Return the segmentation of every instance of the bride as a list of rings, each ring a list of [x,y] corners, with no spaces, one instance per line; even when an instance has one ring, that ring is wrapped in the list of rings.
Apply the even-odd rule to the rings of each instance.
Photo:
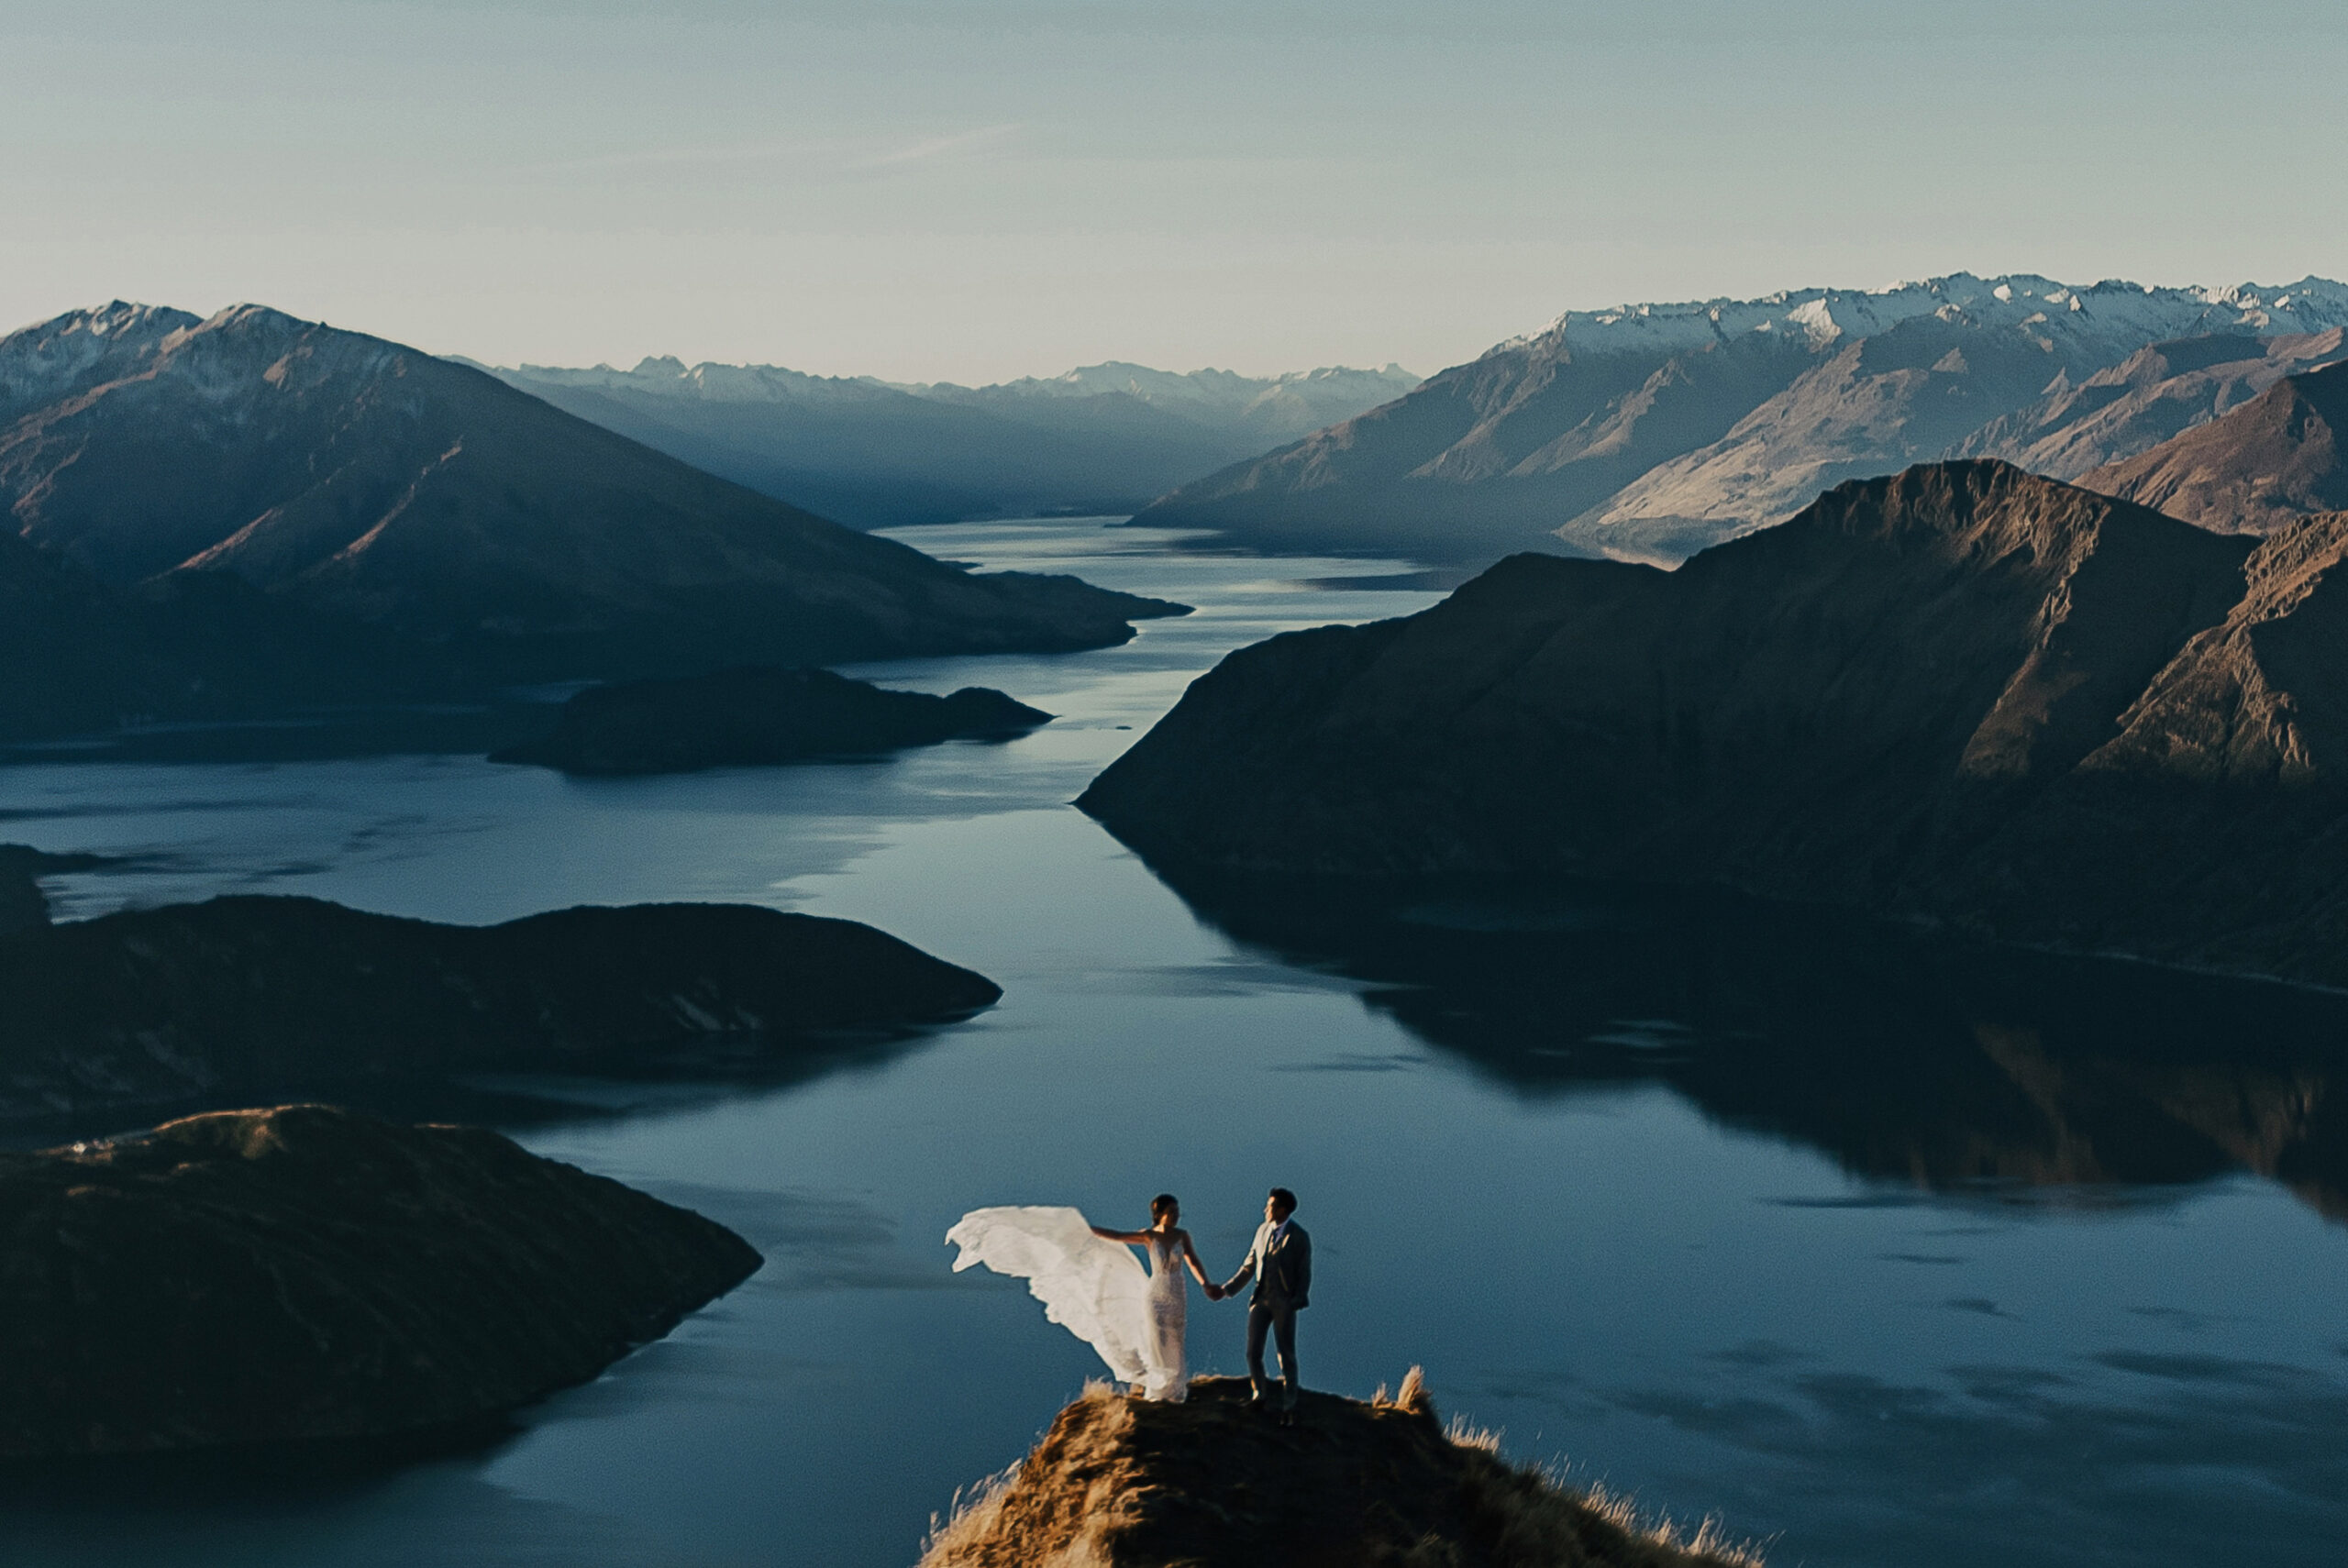
[[[980,1264],[998,1273],[1028,1279],[1031,1294],[1044,1303],[1047,1320],[1068,1328],[1097,1351],[1117,1376],[1148,1399],[1183,1400],[1188,1380],[1184,1339],[1187,1294],[1183,1268],[1197,1278],[1213,1300],[1220,1292],[1209,1282],[1188,1233],[1179,1228],[1179,1202],[1163,1193],[1151,1201],[1152,1224],[1141,1231],[1120,1231],[1090,1225],[1077,1209],[1038,1206],[990,1208],[969,1212],[947,1232],[947,1241],[961,1248],[953,1266],[957,1273]],[[1151,1264],[1146,1275],[1126,1246],[1144,1247]]]

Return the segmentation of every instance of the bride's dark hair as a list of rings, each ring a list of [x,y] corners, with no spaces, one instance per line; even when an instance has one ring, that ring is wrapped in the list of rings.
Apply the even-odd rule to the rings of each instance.
[[[1154,1220],[1179,1209],[1179,1202],[1173,1195],[1162,1193],[1152,1198],[1149,1208]]]

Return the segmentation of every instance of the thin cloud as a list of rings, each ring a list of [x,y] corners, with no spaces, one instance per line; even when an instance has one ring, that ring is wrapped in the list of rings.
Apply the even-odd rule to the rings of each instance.
[[[1002,124],[925,139],[863,160],[862,167],[893,166],[929,160],[953,153],[970,150],[998,142],[1014,134],[1023,127],[1015,124]]]

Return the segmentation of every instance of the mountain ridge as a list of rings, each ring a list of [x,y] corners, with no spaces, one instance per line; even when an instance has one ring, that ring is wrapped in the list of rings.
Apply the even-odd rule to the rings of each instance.
[[[2005,940],[2336,984],[2348,977],[2348,699],[2331,671],[2348,666],[2348,519],[2300,520],[2265,541],[2215,533],[2097,492],[1974,458],[1838,486],[1786,525],[1711,547],[1678,569],[1530,554],[1510,558],[1420,616],[1279,637],[1233,654],[1088,789],[1078,803],[1175,878],[1241,874],[1554,877],[1696,884],[1943,922]]]
[[[388,341],[245,304],[196,322],[185,313],[119,304],[54,318],[0,339],[0,485],[10,554],[34,549],[11,578],[23,594],[115,602],[209,578],[249,586],[252,616],[360,627],[401,648],[380,658],[387,688],[404,684],[404,668],[447,662],[481,682],[683,673],[740,661],[810,664],[954,652],[1070,649],[1124,641],[1135,618],[1180,610],[1067,578],[973,573],[760,495],[564,413],[488,375]],[[141,635],[164,670],[160,681],[91,675],[91,684],[179,690],[205,681],[205,648]],[[30,687],[73,687],[88,670],[26,668]],[[121,715],[98,702],[76,711],[97,725]],[[85,650],[101,666],[120,650]]]
[[[2026,273],[1989,279],[1957,273],[1881,291],[1809,289],[1767,296],[1571,313],[1436,375],[1395,403],[1198,480],[1153,502],[1137,522],[1219,530],[1228,541],[1267,548],[1386,552],[1480,564],[1525,547],[1674,563],[1709,545],[1785,519],[1833,484],[1952,455],[2017,457],[2010,447],[1967,446],[1985,427],[2093,377],[2150,344],[2214,335],[2313,337],[2348,326],[2348,286],[2313,277],[2284,287],[2159,288],[2111,281],[2080,287]]]

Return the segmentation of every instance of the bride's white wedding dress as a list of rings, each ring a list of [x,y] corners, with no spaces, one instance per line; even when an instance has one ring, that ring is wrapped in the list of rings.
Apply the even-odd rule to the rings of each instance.
[[[979,1209],[965,1215],[948,1232],[946,1241],[961,1248],[953,1266],[957,1273],[980,1264],[998,1273],[1026,1279],[1050,1321],[1062,1325],[1095,1349],[1117,1377],[1149,1398],[1179,1401],[1185,1397],[1188,1378],[1184,1342],[1188,1289],[1179,1247],[1150,1232],[1150,1269],[1146,1275],[1128,1245],[1095,1237],[1083,1215],[1072,1207],[1002,1207]]]

